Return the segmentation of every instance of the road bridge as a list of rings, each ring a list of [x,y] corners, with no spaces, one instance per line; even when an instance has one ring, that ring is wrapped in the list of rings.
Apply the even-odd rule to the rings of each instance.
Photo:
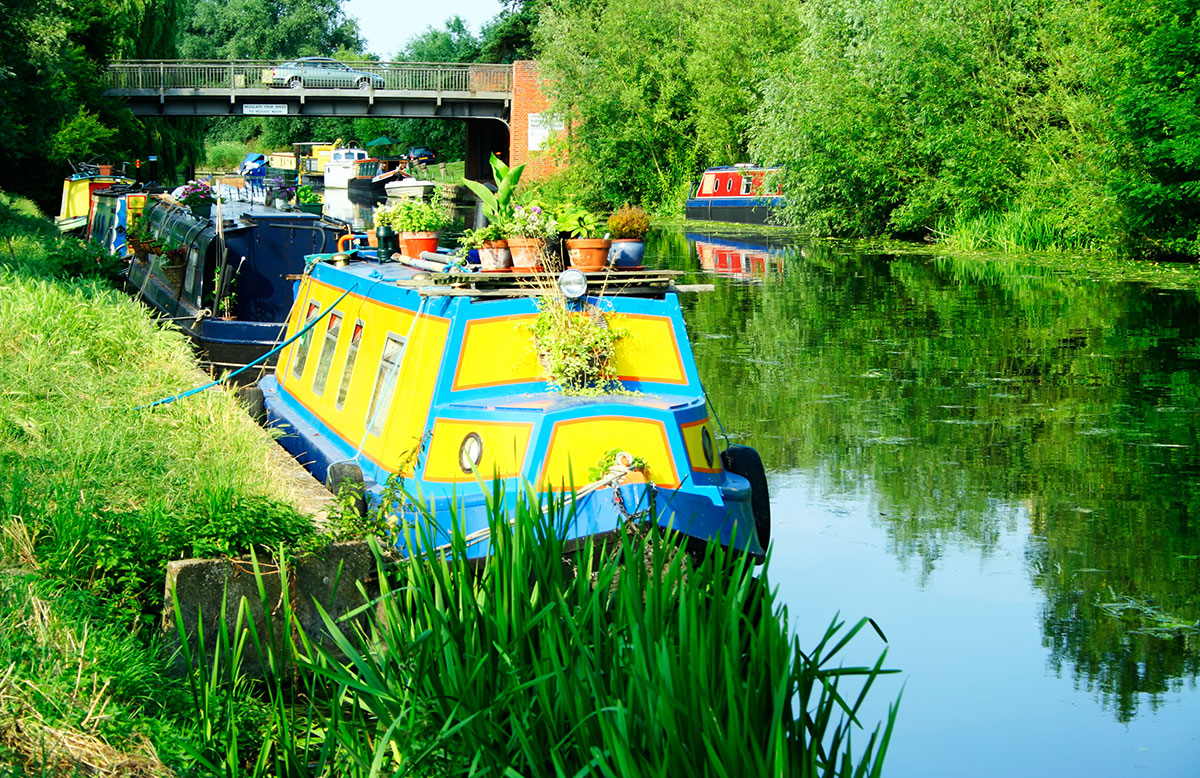
[[[125,99],[136,116],[236,116],[251,115],[409,118],[492,119],[508,124],[513,103],[513,69],[512,65],[349,61],[323,72],[311,67],[302,71],[286,70],[276,61],[121,60],[109,65],[105,94]]]

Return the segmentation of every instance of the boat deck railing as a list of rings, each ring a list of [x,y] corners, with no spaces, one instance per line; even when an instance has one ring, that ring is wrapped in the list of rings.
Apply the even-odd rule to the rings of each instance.
[[[557,286],[559,273],[533,271],[527,272],[493,273],[433,274],[426,278],[403,279],[396,282],[398,286],[412,289],[423,296],[516,297],[538,297],[559,293]],[[678,284],[678,280],[687,274],[683,271],[669,270],[645,270],[625,271],[613,270],[587,274],[587,295],[662,297],[669,292],[690,292],[713,291],[713,284]]]

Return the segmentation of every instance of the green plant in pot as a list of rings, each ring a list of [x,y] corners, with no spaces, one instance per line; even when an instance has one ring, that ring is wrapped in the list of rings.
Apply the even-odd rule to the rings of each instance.
[[[511,254],[505,238],[506,228],[501,222],[493,221],[483,227],[476,229],[467,229],[459,240],[460,245],[467,250],[473,249],[477,251],[481,268],[486,271],[495,271],[507,269],[512,266]]]
[[[470,180],[462,181],[479,199],[482,204],[483,213],[490,221],[506,221],[512,218],[513,210],[512,198],[525,166],[524,164],[511,168],[493,154],[490,160],[496,192],[491,191],[481,183]]]
[[[579,309],[568,303],[556,287],[553,291],[547,290],[538,298],[539,312],[532,325],[533,344],[542,365],[551,380],[564,395],[596,395],[624,391],[617,377],[616,362],[617,342],[626,335],[625,331],[614,326],[609,317],[593,304],[587,304]]]
[[[608,258],[609,265],[616,269],[640,268],[643,263],[645,248],[645,238],[650,226],[649,215],[641,208],[627,203],[609,217],[606,224],[611,243]]]
[[[535,203],[514,206],[512,220],[507,224],[508,244],[512,256],[513,266],[517,268],[533,268],[543,263],[547,244],[558,236],[559,228],[557,221],[550,212]]]
[[[318,214],[322,213],[323,206],[319,195],[308,185],[301,185],[296,192],[297,202],[302,211],[314,214]]]
[[[605,237],[600,237],[602,233],[601,223],[595,214],[572,204],[568,204],[561,210],[556,219],[560,229],[568,233],[570,237],[565,242],[569,264],[585,272],[594,272],[606,268],[611,241]]]
[[[450,225],[453,219],[451,211],[442,200],[427,201],[416,198],[402,198],[375,210],[375,222],[377,229],[381,226],[387,226],[400,235],[405,247],[404,253],[410,257],[419,257],[422,251],[436,251],[441,231]]]

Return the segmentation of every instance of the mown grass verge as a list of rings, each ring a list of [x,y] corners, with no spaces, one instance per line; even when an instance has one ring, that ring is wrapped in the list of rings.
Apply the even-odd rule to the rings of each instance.
[[[156,326],[141,307],[111,286],[111,260],[70,244],[23,202],[0,199],[0,448],[0,716],[0,775],[355,775],[359,774],[636,775],[735,773],[878,775],[891,725],[850,742],[860,701],[880,668],[831,669],[851,632],[834,630],[817,649],[802,653],[767,585],[716,552],[696,565],[666,542],[628,536],[610,556],[578,551],[570,565],[540,508],[526,505],[516,517],[495,517],[496,555],[481,575],[447,558],[379,568],[384,594],[361,627],[331,624],[341,653],[319,647],[289,624],[283,652],[245,625],[213,650],[189,655],[191,675],[171,677],[156,626],[167,560],[272,548],[281,560],[320,543],[303,517],[273,497],[263,438],[227,392],[211,391],[149,411],[137,407],[196,385],[195,363],[180,334]],[[271,673],[252,680],[239,671],[242,656],[259,651]]]

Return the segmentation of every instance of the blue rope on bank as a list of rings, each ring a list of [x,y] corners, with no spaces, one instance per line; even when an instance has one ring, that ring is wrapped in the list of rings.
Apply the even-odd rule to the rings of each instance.
[[[146,405],[134,407],[134,410],[141,410],[167,404],[190,396],[227,381],[246,370],[263,362],[286,347],[313,328],[320,321],[328,315],[339,303],[357,287],[356,285],[346,291],[326,309],[295,334],[260,357],[230,373],[207,384]]]

